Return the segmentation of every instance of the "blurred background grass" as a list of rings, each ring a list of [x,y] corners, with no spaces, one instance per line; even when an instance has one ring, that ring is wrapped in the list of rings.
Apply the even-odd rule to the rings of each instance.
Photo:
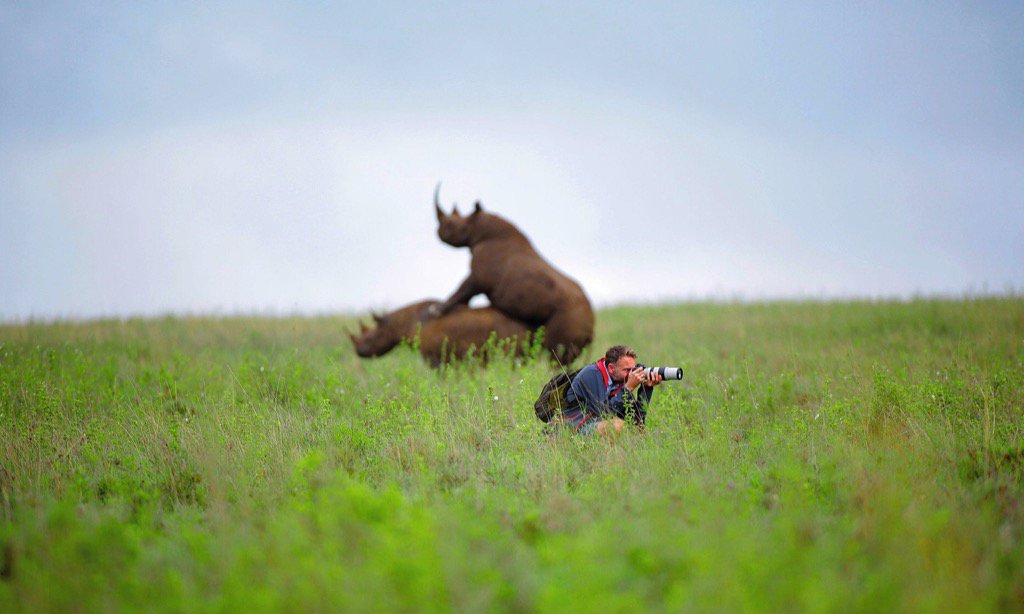
[[[1011,297],[962,300],[625,306],[601,310],[591,361],[613,342],[634,345],[644,363],[685,367],[685,381],[658,387],[644,434],[631,433],[612,444],[542,433],[531,404],[552,370],[543,361],[506,359],[432,372],[409,347],[372,361],[359,361],[342,334],[354,318],[203,318],[34,323],[0,326],[0,607],[5,610],[310,608],[396,610],[680,610],[962,610],[1024,610],[1024,299]]]

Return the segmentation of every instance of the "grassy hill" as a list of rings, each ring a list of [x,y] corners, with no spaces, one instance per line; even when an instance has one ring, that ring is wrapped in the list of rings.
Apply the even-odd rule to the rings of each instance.
[[[602,310],[591,360],[613,342],[633,345],[645,363],[684,366],[686,379],[657,388],[645,433],[628,433],[613,444],[542,433],[531,404],[551,371],[544,362],[505,360],[432,372],[409,347],[373,361],[358,360],[343,334],[352,318],[201,318],[0,325],[0,610],[204,609],[543,610],[980,610],[1024,608],[1024,298],[994,298],[960,301],[663,305]]]

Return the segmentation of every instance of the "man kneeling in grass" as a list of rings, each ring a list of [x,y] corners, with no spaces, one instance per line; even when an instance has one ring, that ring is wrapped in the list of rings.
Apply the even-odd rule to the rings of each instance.
[[[663,380],[658,373],[646,373],[636,365],[637,353],[626,345],[615,345],[608,349],[603,359],[580,370],[565,393],[565,406],[562,412],[562,422],[581,435],[589,435],[595,432],[604,437],[610,437],[620,433],[627,420],[641,427],[645,424],[646,409],[653,393],[653,388]]]

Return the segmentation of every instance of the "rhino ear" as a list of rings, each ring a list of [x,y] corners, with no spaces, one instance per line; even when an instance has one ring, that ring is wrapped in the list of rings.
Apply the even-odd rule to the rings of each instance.
[[[474,205],[474,210],[472,214],[470,215],[474,216],[482,212],[483,210],[481,203],[478,199]]]

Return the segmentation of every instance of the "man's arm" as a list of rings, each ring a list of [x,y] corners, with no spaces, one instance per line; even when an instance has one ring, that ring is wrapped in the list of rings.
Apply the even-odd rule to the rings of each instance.
[[[604,399],[605,394],[605,386],[600,372],[595,369],[587,369],[579,373],[572,381],[569,392],[566,396],[566,400],[578,404],[586,413],[599,414],[607,412],[607,405]]]
[[[643,426],[646,420],[647,406],[653,393],[653,388],[645,385],[639,385],[635,391],[631,392],[623,386],[608,402],[608,406],[611,412],[621,419]]]
[[[647,408],[653,395],[654,387],[646,385],[641,385],[638,390],[636,396],[638,401],[636,415],[637,424],[642,427],[645,426]]]

